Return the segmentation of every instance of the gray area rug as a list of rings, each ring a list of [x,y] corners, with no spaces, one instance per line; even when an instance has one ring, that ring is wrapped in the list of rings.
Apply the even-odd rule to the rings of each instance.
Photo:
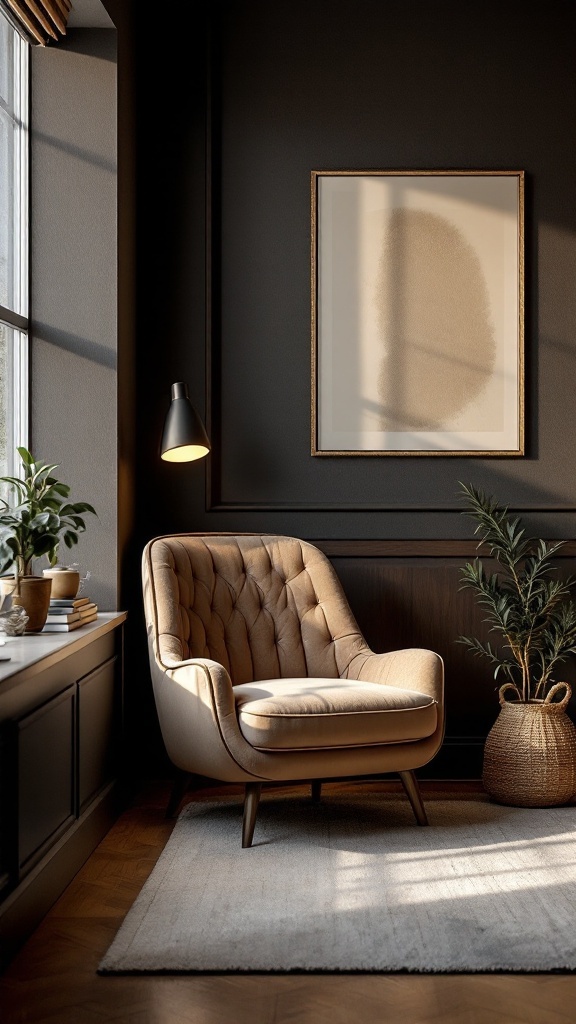
[[[322,802],[264,793],[259,812],[252,849],[241,850],[241,801],[187,804],[161,856],[100,965],[98,973],[285,972],[296,971],[451,972],[576,970],[576,807],[527,809],[504,807],[485,800],[427,800],[429,827],[417,827],[406,800],[357,790],[352,794],[323,797]]]

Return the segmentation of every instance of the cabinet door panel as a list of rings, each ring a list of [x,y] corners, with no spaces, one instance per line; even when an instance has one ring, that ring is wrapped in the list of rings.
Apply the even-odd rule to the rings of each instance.
[[[14,798],[13,783],[15,772],[15,747],[13,729],[5,723],[0,729],[0,882],[0,900],[4,897],[14,884],[15,880],[16,852],[16,802]]]
[[[19,866],[21,874],[28,870],[39,858],[48,846],[55,842],[74,816],[74,749],[75,687],[71,686],[33,713],[18,721]]]
[[[93,798],[114,777],[117,744],[115,724],[118,720],[116,682],[117,658],[112,658],[78,682],[79,760],[79,814]]]

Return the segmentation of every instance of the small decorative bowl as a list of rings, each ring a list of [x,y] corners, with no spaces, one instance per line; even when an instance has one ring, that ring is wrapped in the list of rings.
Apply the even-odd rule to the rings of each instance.
[[[55,566],[43,570],[44,577],[52,578],[51,599],[72,599],[76,597],[80,584],[80,575],[79,571],[63,566]]]

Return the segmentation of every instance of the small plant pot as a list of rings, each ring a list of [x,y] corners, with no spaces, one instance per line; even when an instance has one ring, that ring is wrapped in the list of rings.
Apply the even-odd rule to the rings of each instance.
[[[63,566],[57,566],[43,570],[43,576],[52,580],[51,598],[56,599],[71,599],[75,598],[78,592],[80,584],[80,572]]]
[[[46,622],[51,594],[52,580],[48,578],[32,576],[25,576],[20,578],[19,587],[17,592],[17,582],[14,576],[0,578],[0,589],[3,596],[11,596],[13,605],[23,607],[29,618],[25,628],[25,633],[38,632],[42,630]]]

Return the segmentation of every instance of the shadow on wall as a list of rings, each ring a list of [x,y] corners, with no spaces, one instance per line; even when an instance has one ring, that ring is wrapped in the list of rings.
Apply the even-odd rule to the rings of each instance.
[[[502,429],[503,373],[495,373],[496,344],[488,294],[479,258],[458,227],[445,218],[426,211],[396,208],[392,211],[384,228],[385,248],[381,261],[381,278],[376,299],[382,338],[388,340],[378,379],[378,391],[382,402],[379,427],[383,431],[450,430],[453,419],[466,410],[487,387],[494,376],[496,384],[488,410],[483,402],[482,416],[489,415],[492,429]],[[481,430],[485,419],[474,423],[466,416],[466,429]]]
[[[92,362],[113,370],[117,370],[117,353],[115,348],[110,348],[100,343],[63,330],[38,321],[32,321],[32,335],[37,339],[79,356]]]

